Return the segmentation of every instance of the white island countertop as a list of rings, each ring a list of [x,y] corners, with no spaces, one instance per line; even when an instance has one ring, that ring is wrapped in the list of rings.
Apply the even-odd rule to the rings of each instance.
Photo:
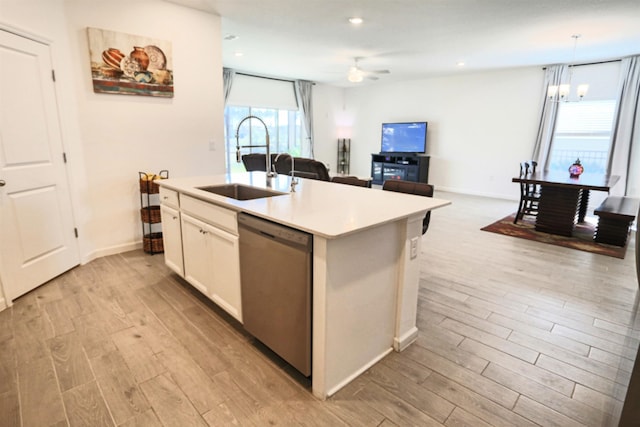
[[[235,210],[251,214],[329,239],[340,237],[372,227],[391,222],[451,204],[446,200],[405,194],[316,180],[300,178],[295,192],[290,193],[290,176],[280,175],[271,179],[271,186],[267,187],[267,181],[265,172],[248,172],[244,173],[178,178],[154,181],[159,185],[202,200]],[[260,188],[269,188],[286,194],[250,200],[238,200],[198,189],[198,187],[229,184],[238,183]]]

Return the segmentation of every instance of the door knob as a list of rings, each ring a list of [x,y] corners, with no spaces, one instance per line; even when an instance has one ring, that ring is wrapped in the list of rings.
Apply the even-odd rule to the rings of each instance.
[[[4,180],[0,180],[0,187],[2,187],[6,185],[6,182]]]

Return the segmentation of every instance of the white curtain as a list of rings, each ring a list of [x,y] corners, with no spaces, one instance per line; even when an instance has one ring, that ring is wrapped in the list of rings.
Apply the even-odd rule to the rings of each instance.
[[[538,164],[538,171],[547,171],[547,164],[558,112],[559,104],[548,100],[547,91],[549,85],[561,85],[562,77],[566,70],[566,65],[562,64],[548,66],[545,71],[540,115],[540,119],[536,141],[532,157]]]
[[[296,80],[295,83],[296,96],[298,101],[299,108],[301,109],[308,142],[309,152],[309,158],[315,158],[314,153],[313,124],[312,97],[312,91],[313,83],[308,81]]]
[[[612,189],[611,193],[617,195],[627,195],[630,185],[629,176],[632,154],[638,154],[631,152],[635,141],[637,151],[638,150],[640,119],[639,103],[640,95],[640,56],[622,58],[621,71],[621,79],[619,89],[617,113],[614,125],[609,159],[608,172],[613,175],[620,175],[620,181]]]
[[[223,68],[223,83],[224,99],[225,107],[232,88],[233,82],[235,75],[235,70],[228,68]]]

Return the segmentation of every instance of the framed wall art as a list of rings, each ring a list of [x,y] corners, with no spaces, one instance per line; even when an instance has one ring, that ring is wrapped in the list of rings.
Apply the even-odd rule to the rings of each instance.
[[[91,70],[94,92],[100,93],[162,97],[173,97],[174,92],[173,79],[171,42],[140,36],[94,28],[87,28],[88,41],[90,54]]]

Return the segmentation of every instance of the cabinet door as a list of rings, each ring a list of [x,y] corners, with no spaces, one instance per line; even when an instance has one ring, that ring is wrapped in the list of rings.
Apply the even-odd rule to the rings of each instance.
[[[238,237],[232,234],[183,213],[182,218],[182,226],[184,265],[184,278],[201,292],[238,320],[242,322],[239,259],[239,244]]]
[[[182,244],[182,235],[181,230],[180,213],[176,210],[162,204],[160,208],[163,234],[163,241],[165,261],[166,265],[180,275],[184,276]]]
[[[211,268],[214,278],[209,296],[211,299],[239,321],[242,321],[241,304],[240,270],[239,263],[239,237],[209,225],[207,235],[213,256],[211,260]]]
[[[213,278],[209,261],[213,256],[210,252],[206,234],[207,224],[190,216],[183,213],[181,216],[182,232],[182,238],[184,261],[184,275],[185,279],[205,295],[209,296],[208,289],[212,286]]]

